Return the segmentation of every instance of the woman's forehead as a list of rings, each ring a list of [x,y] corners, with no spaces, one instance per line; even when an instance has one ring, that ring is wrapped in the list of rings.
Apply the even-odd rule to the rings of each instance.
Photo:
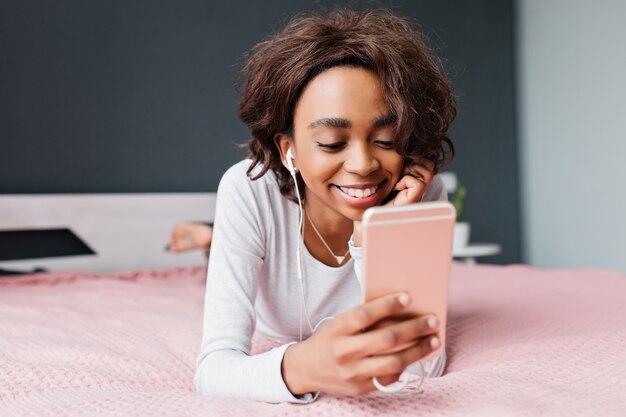
[[[294,112],[294,121],[296,125],[310,129],[326,127],[350,128],[355,124],[372,123],[374,119],[389,118],[389,110],[385,102],[383,92],[378,77],[370,71],[362,68],[348,67],[336,67],[327,70],[318,75],[309,82],[300,96]]]

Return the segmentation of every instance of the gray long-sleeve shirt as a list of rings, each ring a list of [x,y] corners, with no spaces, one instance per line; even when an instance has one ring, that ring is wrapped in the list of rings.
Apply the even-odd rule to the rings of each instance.
[[[198,392],[207,395],[235,397],[268,402],[311,402],[318,396],[314,393],[294,397],[282,379],[281,368],[282,358],[287,347],[300,338],[300,287],[297,268],[296,248],[298,243],[299,208],[297,204],[284,197],[280,192],[275,174],[271,170],[254,182],[245,174],[251,161],[244,160],[231,167],[223,176],[218,187],[214,230],[207,276],[201,349],[197,362],[194,384]],[[351,259],[339,267],[330,267],[315,259],[302,244],[306,307],[313,326],[324,318],[340,314],[361,303],[361,271],[362,249],[350,245]],[[266,336],[293,341],[263,353],[250,356],[251,338],[255,331]],[[435,175],[421,201],[447,200],[447,194],[442,180]],[[445,350],[441,349],[442,354],[430,361],[424,361],[427,376],[441,376],[445,363]],[[303,329],[304,337],[310,336],[310,330],[305,318]]]

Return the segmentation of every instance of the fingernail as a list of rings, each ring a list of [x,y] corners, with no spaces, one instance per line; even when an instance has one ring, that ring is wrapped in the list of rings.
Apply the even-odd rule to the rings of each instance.
[[[432,316],[428,318],[427,323],[429,327],[429,328],[433,329],[437,327],[438,323],[438,321],[436,317]]]
[[[440,341],[438,337],[436,336],[430,339],[430,345],[432,349],[436,349],[440,345]]]
[[[405,307],[406,307],[410,304],[411,300],[409,295],[405,293],[405,294],[400,295],[398,298],[399,302]]]

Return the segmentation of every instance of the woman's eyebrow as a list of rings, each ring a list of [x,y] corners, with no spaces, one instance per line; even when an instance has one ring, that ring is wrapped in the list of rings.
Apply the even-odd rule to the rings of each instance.
[[[342,118],[321,118],[309,124],[308,128],[311,129],[322,127],[327,127],[336,128],[347,129],[351,128],[352,124],[349,120]]]
[[[374,118],[372,121],[372,126],[375,128],[384,127],[388,126],[395,125],[397,121],[397,117],[393,114],[387,114]]]
[[[343,118],[321,118],[309,124],[308,128],[311,129],[322,127],[338,128],[343,129],[348,129],[352,127],[352,124],[350,120]],[[380,116],[373,119],[371,123],[374,128],[389,126],[395,124],[397,120],[396,116],[392,114],[388,114]]]

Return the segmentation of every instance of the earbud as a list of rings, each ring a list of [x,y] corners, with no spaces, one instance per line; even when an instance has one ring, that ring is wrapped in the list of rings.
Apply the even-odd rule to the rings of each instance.
[[[286,154],[285,161],[284,161],[291,175],[295,177],[296,173],[296,169],[293,163],[294,158],[292,154],[291,147],[290,147],[287,152]]]

